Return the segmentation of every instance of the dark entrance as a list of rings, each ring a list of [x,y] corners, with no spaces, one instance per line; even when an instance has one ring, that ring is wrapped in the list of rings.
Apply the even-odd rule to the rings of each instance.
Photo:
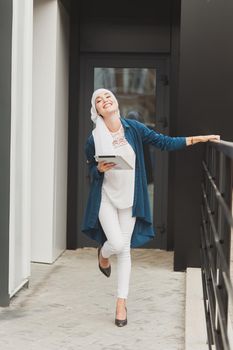
[[[80,237],[78,239],[79,243],[79,247],[90,246],[95,246],[95,242],[91,241],[84,235],[80,232],[80,228],[89,189],[89,182],[84,151],[84,146],[87,136],[91,133],[92,127],[92,123],[90,117],[90,102],[93,90],[102,87],[110,89],[116,96],[119,102],[121,116],[127,118],[133,118],[145,123],[148,127],[152,128],[161,133],[168,134],[169,128],[169,100],[168,67],[169,59],[164,55],[147,55],[111,54],[105,55],[82,54],[80,64],[80,92],[79,107],[78,150],[78,157],[79,161],[78,172],[78,225]],[[146,247],[155,248],[166,249],[167,241],[167,153],[156,149],[152,145],[144,148],[144,154],[146,165],[149,195],[154,226],[157,232],[155,240],[150,242]]]

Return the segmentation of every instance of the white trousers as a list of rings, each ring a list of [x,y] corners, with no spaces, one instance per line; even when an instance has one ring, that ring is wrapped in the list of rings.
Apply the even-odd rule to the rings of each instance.
[[[107,196],[102,196],[100,208],[99,213],[99,219],[103,229],[107,238],[101,250],[101,253],[104,258],[108,258],[115,253],[117,256],[117,297],[127,299],[128,294],[129,290],[129,286],[131,270],[131,254],[130,243],[136,219],[135,217],[132,217],[132,207],[124,209],[119,209],[114,206],[110,201]]]

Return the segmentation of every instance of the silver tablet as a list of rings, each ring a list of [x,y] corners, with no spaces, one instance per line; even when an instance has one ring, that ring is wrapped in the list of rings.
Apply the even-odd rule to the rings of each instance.
[[[121,156],[119,155],[101,155],[97,156],[96,154],[95,158],[97,162],[103,161],[107,162],[111,162],[116,164],[111,170],[115,169],[116,170],[129,170],[134,168]]]

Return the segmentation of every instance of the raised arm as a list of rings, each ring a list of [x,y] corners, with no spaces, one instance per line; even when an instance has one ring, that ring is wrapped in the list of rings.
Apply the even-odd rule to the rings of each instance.
[[[169,151],[181,149],[187,146],[186,139],[186,137],[181,136],[177,137],[173,137],[162,134],[157,132],[152,129],[149,128],[144,124],[140,122],[136,121],[136,126],[141,135],[142,141],[145,144],[150,144],[162,150],[166,150]]]
[[[174,137],[168,136],[157,132],[152,129],[148,128],[147,126],[142,123],[135,121],[137,125],[137,129],[138,129],[141,135],[143,144],[144,143],[151,144],[160,149],[169,151],[181,149],[187,146],[196,144],[197,143],[201,142],[214,141],[219,141],[221,136],[217,135],[192,136],[188,137],[182,136]]]

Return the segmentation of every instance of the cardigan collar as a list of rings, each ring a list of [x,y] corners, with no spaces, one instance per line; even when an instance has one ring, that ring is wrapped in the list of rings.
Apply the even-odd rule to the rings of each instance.
[[[124,127],[129,128],[129,124],[127,122],[125,118],[121,117],[120,118],[120,119]]]

